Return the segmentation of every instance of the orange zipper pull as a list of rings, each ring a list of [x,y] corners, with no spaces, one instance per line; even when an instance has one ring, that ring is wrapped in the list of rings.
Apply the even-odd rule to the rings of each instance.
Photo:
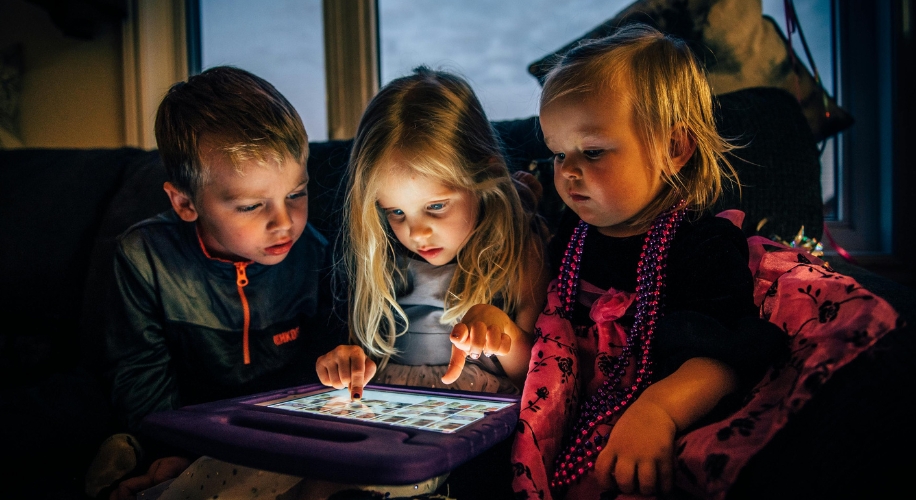
[[[234,262],[237,272],[237,285],[242,288],[248,284],[248,280],[246,272],[247,262]]]
[[[248,301],[243,289],[249,282],[246,273],[247,262],[236,262],[235,265],[237,273],[237,281],[238,291],[242,305],[244,318],[243,335],[243,352],[244,364],[250,364],[249,337],[250,313]]]

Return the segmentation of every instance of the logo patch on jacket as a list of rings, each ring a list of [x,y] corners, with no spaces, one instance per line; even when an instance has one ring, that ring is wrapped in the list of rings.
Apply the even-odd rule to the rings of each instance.
[[[298,338],[299,331],[299,327],[294,328],[294,329],[274,335],[273,338],[274,343],[278,346],[283,344],[294,340]]]

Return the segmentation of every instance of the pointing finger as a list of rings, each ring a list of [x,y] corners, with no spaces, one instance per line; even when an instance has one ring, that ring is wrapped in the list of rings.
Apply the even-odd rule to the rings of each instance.
[[[485,349],[487,344],[488,329],[487,325],[482,322],[474,322],[469,326],[470,330],[470,344],[467,350],[468,356],[473,359],[477,359]]]
[[[454,326],[450,336],[450,340],[454,346],[466,352],[470,347],[470,331],[467,324],[459,323]]]
[[[447,370],[441,379],[443,383],[448,384],[454,383],[459,377],[465,365],[466,356],[465,352],[453,344],[452,348],[450,361]]]
[[[349,388],[351,400],[357,400],[361,399],[363,389],[365,365],[364,358],[360,356],[356,356],[350,360],[350,375]]]

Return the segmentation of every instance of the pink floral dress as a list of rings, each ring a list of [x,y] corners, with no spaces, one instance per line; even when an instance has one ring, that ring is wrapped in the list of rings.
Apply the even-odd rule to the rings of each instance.
[[[742,468],[818,391],[836,371],[867,350],[886,333],[901,326],[898,314],[888,303],[860,286],[854,279],[834,272],[825,262],[803,251],[759,237],[748,238],[750,253],[749,266],[754,278],[754,299],[762,317],[784,330],[790,336],[790,359],[770,368],[738,411],[724,419],[693,430],[678,437],[676,487],[700,498],[723,500]],[[575,421],[581,396],[591,396],[604,381],[598,364],[619,354],[627,330],[617,323],[634,301],[634,293],[598,289],[585,282],[580,283],[578,302],[590,308],[590,318],[596,323],[587,336],[577,337],[570,322],[557,313],[562,307],[555,280],[549,287],[547,305],[536,323],[537,335],[522,396],[520,415],[512,453],[516,498],[554,499],[548,486],[557,454],[563,445],[570,421]],[[565,492],[565,499],[597,499],[601,494],[592,470]],[[740,223],[743,213],[730,211],[719,215]],[[614,422],[602,424],[598,432],[607,434]]]

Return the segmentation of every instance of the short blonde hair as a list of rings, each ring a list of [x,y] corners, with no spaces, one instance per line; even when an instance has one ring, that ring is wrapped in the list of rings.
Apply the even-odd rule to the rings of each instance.
[[[660,170],[665,186],[659,196],[626,223],[635,228],[646,228],[656,216],[684,199],[691,212],[701,213],[712,207],[723,191],[723,183],[728,180],[738,183],[737,173],[724,154],[737,147],[718,134],[713,113],[712,94],[704,70],[684,41],[642,24],[636,23],[621,27],[614,34],[604,38],[584,41],[561,57],[545,77],[540,104],[542,109],[556,99],[566,95],[589,94],[600,95],[612,88],[619,90],[628,89],[634,115],[633,119],[652,165]],[[679,172],[673,173],[669,146],[672,130],[680,126],[696,143],[696,151]]]
[[[216,66],[173,85],[166,94],[158,108],[155,123],[155,132],[159,153],[162,158],[168,178],[177,188],[193,196],[206,182],[208,172],[202,148],[204,142],[215,147],[220,154],[225,154],[236,167],[248,160],[280,166],[287,155],[305,166],[308,154],[308,138],[301,118],[290,102],[269,82],[245,70],[230,66]]]
[[[531,215],[525,212],[504,160],[498,138],[472,89],[462,78],[444,71],[434,71],[424,66],[386,85],[369,103],[359,125],[350,157],[343,236],[344,264],[349,282],[349,321],[351,334],[372,356],[386,359],[395,352],[394,343],[396,335],[406,330],[406,316],[396,299],[398,289],[404,286],[404,277],[397,261],[406,252],[389,228],[385,215],[377,205],[378,189],[392,157],[397,156],[408,169],[451,188],[470,191],[478,204],[478,221],[457,257],[457,269],[449,286],[442,323],[455,325],[472,305],[500,300],[510,316],[521,299],[521,276],[531,276],[525,256],[532,251]]]

